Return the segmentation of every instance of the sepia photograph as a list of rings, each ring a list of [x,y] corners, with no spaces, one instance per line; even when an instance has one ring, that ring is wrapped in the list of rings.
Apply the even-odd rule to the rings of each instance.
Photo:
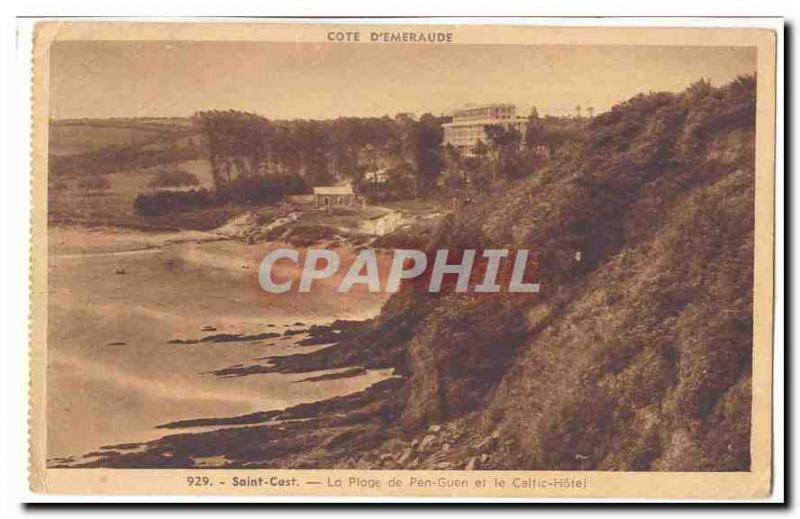
[[[592,37],[536,37],[537,27],[493,31],[479,27],[306,25],[296,38],[218,37],[209,23],[205,39],[155,27],[138,37],[136,24],[88,24],[38,26],[34,175],[39,219],[34,213],[34,280],[43,289],[34,301],[33,358],[40,389],[33,388],[35,464],[62,477],[98,469],[188,470],[181,477],[188,487],[253,487],[290,493],[338,486],[380,493],[385,481],[369,474],[409,474],[406,494],[488,492],[462,474],[510,474],[506,490],[521,494],[592,490],[591,473],[769,474],[769,423],[770,379],[754,376],[756,362],[769,373],[771,341],[771,212],[772,159],[774,107],[774,40],[768,30],[693,29],[674,37],[655,29],[635,29],[619,44],[612,35],[628,29],[580,29]],[[292,25],[253,28],[266,35],[291,33]],[[275,470],[331,475],[305,478]]]

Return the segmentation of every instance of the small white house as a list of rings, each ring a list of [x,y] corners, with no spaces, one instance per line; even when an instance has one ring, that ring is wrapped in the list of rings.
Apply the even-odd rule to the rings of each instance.
[[[343,185],[333,186],[319,186],[313,188],[314,204],[316,208],[321,209],[344,208],[356,208],[360,207],[360,202],[353,190],[352,185],[348,183]]]
[[[376,184],[386,184],[389,180],[389,167],[385,167],[375,170],[370,170],[365,173],[364,178],[365,183]]]

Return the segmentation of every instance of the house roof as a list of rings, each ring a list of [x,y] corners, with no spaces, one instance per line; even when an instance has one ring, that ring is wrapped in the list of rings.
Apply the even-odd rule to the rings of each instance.
[[[352,185],[348,184],[347,185],[333,186],[323,186],[313,187],[313,191],[315,195],[350,195],[354,194],[352,187]]]

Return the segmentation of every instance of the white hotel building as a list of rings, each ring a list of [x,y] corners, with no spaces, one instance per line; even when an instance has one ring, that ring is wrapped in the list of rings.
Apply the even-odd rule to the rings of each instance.
[[[512,104],[487,104],[489,105],[472,106],[457,110],[453,114],[453,121],[443,125],[444,131],[443,145],[450,144],[460,149],[465,156],[470,156],[474,154],[474,148],[479,140],[489,145],[484,127],[491,125],[498,125],[508,128],[512,127],[517,129],[524,138],[528,121],[527,117],[516,116],[516,106]]]

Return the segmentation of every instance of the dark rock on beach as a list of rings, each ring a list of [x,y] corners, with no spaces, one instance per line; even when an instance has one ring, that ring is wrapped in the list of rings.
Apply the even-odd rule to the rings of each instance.
[[[239,342],[244,342],[257,341],[265,339],[279,337],[281,334],[269,332],[251,335],[239,334],[217,334],[204,337],[200,339],[173,339],[167,342],[170,344],[179,344],[186,345],[204,343],[216,343]]]
[[[312,382],[350,378],[366,374],[367,370],[362,367],[357,367],[334,373],[329,373],[321,375],[309,377],[296,382]]]
[[[223,455],[231,466],[254,468],[279,467],[305,468],[333,464],[359,450],[376,448],[391,436],[390,429],[396,418],[398,397],[402,392],[402,381],[396,377],[374,384],[363,391],[350,395],[292,407],[282,411],[258,413],[225,419],[199,419],[164,424],[161,428],[177,428],[215,425],[220,426],[241,425],[269,420],[269,424],[224,428],[212,431],[169,435],[157,440],[138,444],[136,452],[99,451],[90,459],[83,459],[71,465],[81,467],[195,467],[194,459]]]

